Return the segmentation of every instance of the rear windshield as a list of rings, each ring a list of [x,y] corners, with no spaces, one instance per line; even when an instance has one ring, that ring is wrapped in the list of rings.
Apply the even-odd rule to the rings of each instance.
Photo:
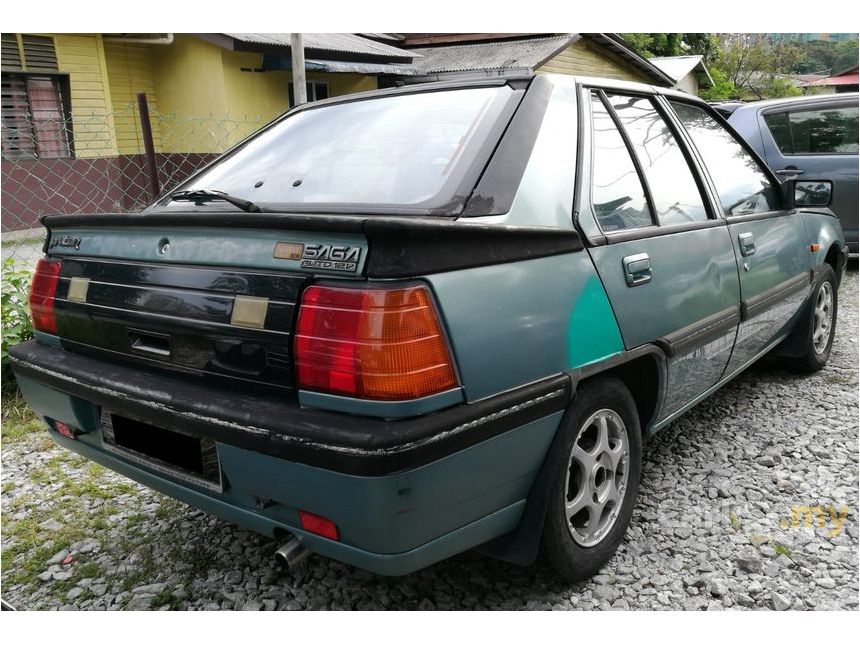
[[[319,206],[395,207],[432,208],[453,203],[462,191],[466,172],[489,155],[488,139],[513,93],[510,88],[504,86],[413,93],[346,102],[301,111],[272,126],[180,187],[184,190],[215,189],[251,201],[264,208],[283,207],[301,211],[302,205]],[[224,202],[208,202],[202,207],[211,210],[230,209]],[[183,208],[189,208],[189,202],[181,202]]]

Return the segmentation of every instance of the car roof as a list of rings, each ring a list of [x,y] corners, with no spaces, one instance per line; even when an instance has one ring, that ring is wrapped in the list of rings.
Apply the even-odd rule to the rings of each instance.
[[[732,114],[739,111],[757,110],[763,108],[786,106],[802,105],[806,103],[820,103],[843,102],[847,99],[853,99],[857,102],[860,93],[854,92],[847,92],[845,93],[788,97],[747,102],[735,101],[711,103],[713,107],[725,115]]]
[[[292,113],[324,106],[379,97],[473,87],[503,86],[507,85],[522,87],[537,76],[545,77],[556,83],[563,84],[580,83],[604,88],[667,95],[705,104],[699,97],[679,90],[624,80],[552,73],[538,74],[514,70],[498,76],[475,76],[425,82],[407,83],[398,86],[337,96],[311,102],[292,108],[288,113]]]

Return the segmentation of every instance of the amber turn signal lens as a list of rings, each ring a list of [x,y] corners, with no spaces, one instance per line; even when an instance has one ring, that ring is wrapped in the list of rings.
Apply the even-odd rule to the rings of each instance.
[[[403,400],[423,397],[456,387],[454,367],[430,293],[423,285],[397,288],[345,288],[317,285],[305,289],[299,313],[294,354],[299,388],[378,400]]]

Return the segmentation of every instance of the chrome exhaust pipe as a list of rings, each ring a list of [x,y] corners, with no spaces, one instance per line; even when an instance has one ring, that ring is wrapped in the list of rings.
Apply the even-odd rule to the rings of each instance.
[[[295,569],[309,556],[311,552],[303,546],[298,538],[294,537],[275,552],[275,559],[280,565],[287,569]]]

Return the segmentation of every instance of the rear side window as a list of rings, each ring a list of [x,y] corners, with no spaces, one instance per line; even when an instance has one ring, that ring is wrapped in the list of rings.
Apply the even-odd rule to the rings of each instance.
[[[780,208],[778,191],[754,157],[748,153],[726,128],[703,109],[689,104],[672,101],[672,106],[688,132],[703,159],[718,193],[724,212],[728,215],[741,215],[772,211]]]
[[[489,137],[514,92],[506,86],[423,92],[352,101],[308,109],[288,117],[252,139],[182,186],[183,190],[209,189],[222,191],[264,205],[285,205],[300,210],[301,205],[411,206],[417,208],[434,208],[452,204],[467,168],[488,151]]]
[[[677,140],[669,127],[650,100],[646,98],[610,94],[609,100],[621,122],[635,151],[649,188],[660,225],[688,223],[707,220],[707,212],[698,186]]]
[[[765,114],[764,119],[782,154],[858,154],[858,107],[844,107]]]
[[[644,189],[630,154],[615,124],[597,95],[592,94],[593,145],[592,189],[592,205],[599,224],[603,231],[608,232],[646,227],[653,224],[651,212],[647,202]]]

